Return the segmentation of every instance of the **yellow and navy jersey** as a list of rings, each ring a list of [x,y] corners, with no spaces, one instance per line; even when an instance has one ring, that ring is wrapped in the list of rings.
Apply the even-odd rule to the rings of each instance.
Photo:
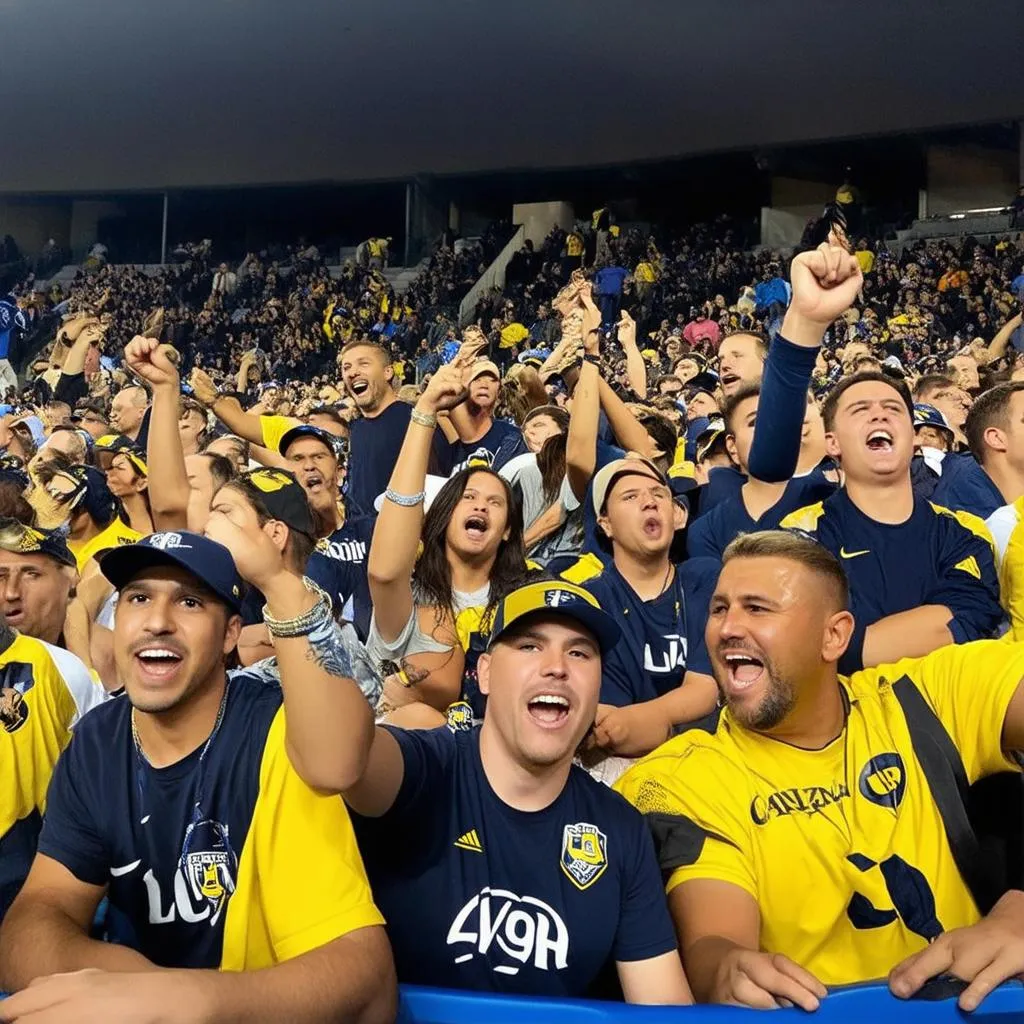
[[[374,890],[386,917],[400,982],[485,991],[570,997],[584,997],[609,961],[636,962],[675,951],[676,944],[651,839],[640,816],[618,796],[574,765],[558,798],[541,810],[529,813],[508,807],[492,790],[479,758],[480,730],[453,733],[443,727],[434,731],[390,729],[400,747],[404,765],[402,786],[392,807],[380,818],[353,817]]]
[[[726,708],[714,734],[690,731],[666,743],[627,772],[614,787],[643,813],[663,815],[670,839],[660,850],[669,891],[690,880],[719,880],[740,887],[758,902],[761,922],[760,949],[785,953],[829,986],[884,977],[900,961],[923,948],[940,933],[976,923],[980,915],[953,861],[943,823],[914,750],[907,722],[892,684],[915,686],[943,724],[962,757],[969,782],[1017,767],[1000,748],[1005,711],[1024,674],[1024,646],[1000,641],[981,641],[964,646],[949,645],[923,657],[863,671],[839,679],[849,710],[844,733],[822,750],[803,750],[741,728]]]
[[[291,417],[275,415],[261,415],[259,418],[262,437],[262,446],[274,453],[278,452],[281,439],[288,431],[297,426],[301,425],[301,421]]]
[[[846,673],[860,668],[864,633],[868,626],[887,616],[925,605],[947,606],[953,614],[948,626],[956,644],[993,636],[1003,619],[991,536],[983,521],[967,512],[954,512],[915,496],[912,516],[902,524],[879,523],[862,513],[843,488],[823,502],[796,511],[781,520],[782,528],[798,528],[810,533],[840,560],[850,582],[851,606],[857,628],[839,668]]]
[[[341,799],[320,796],[301,781],[288,760],[280,689],[241,673],[228,684],[222,722],[208,745],[169,767],[153,768],[137,750],[132,738],[131,706],[125,696],[111,700],[83,720],[56,766],[38,848],[88,884],[108,887],[113,937],[161,966],[255,970],[292,959],[360,927],[383,924],[371,895],[347,812]]]
[[[1024,640],[1024,529],[1021,524],[1024,519],[1024,495],[1015,501],[996,510],[986,521],[995,545],[1001,601],[1009,619],[1010,632],[1014,640]]]
[[[79,542],[69,539],[68,546],[76,560],[77,568],[80,573],[84,571],[91,559],[108,550],[116,547],[133,544],[142,539],[143,535],[122,521],[118,516],[96,536],[85,542]]]
[[[0,791],[0,920],[27,876],[34,853],[46,804],[46,794],[57,758],[70,740],[72,730],[83,715],[104,700],[104,691],[82,662],[69,652],[29,637],[16,634],[0,655],[0,761],[4,776]]]

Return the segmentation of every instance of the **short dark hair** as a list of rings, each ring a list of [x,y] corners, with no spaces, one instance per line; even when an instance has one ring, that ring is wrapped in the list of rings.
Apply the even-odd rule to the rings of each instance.
[[[674,424],[666,416],[659,412],[653,410],[640,414],[639,421],[658,448],[668,460],[668,464],[673,465],[678,438],[678,433]]]
[[[661,384],[668,382],[673,382],[679,385],[680,390],[682,389],[683,383],[678,377],[673,374],[665,374],[658,377],[654,382],[657,393],[660,394]]]
[[[377,342],[369,338],[359,338],[346,343],[341,349],[339,353],[339,359],[343,358],[347,353],[358,348],[368,348],[373,349],[377,352],[383,363],[387,366],[391,365],[391,356],[389,350]]]
[[[914,398],[918,401],[925,401],[925,396],[934,391],[946,387],[955,387],[955,381],[947,375],[938,373],[929,373],[919,378],[914,387]]]
[[[225,456],[209,452],[201,452],[204,457],[209,460],[209,469],[214,486],[214,492],[234,478],[236,474],[234,464]]]
[[[738,535],[726,548],[722,556],[723,567],[731,560],[738,558],[777,557],[795,561],[826,580],[834,591],[837,603],[841,610],[849,609],[849,584],[841,564],[829,550],[812,538],[798,531],[781,529],[761,531]]]
[[[335,407],[327,405],[318,405],[310,410],[307,419],[316,416],[325,417],[340,426],[347,427],[347,423]]]
[[[732,433],[732,418],[740,404],[750,398],[759,396],[761,388],[760,382],[750,382],[744,384],[732,395],[725,398],[720,408],[726,430]]]
[[[826,397],[822,407],[822,416],[826,432],[833,430],[839,402],[843,394],[852,387],[861,383],[871,382],[884,383],[895,391],[903,401],[909,417],[913,422],[913,402],[909,390],[904,382],[878,371],[867,371],[849,375],[841,379]]]
[[[987,429],[993,427],[1005,430],[1009,427],[1009,405],[1013,394],[1024,391],[1024,382],[1018,381],[999,384],[984,392],[975,400],[967,415],[964,427],[964,434],[971,451],[979,463],[984,464],[988,449],[984,436]]]

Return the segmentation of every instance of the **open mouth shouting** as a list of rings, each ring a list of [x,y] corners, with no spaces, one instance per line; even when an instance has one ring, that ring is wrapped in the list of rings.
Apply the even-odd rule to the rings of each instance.
[[[301,484],[308,494],[316,494],[323,490],[325,486],[325,480],[322,474],[314,470],[302,473]]]
[[[891,453],[894,447],[893,438],[890,432],[884,429],[876,429],[869,434],[866,442],[868,449],[874,452]]]
[[[661,537],[662,531],[662,521],[658,516],[650,515],[644,518],[642,525],[642,529],[645,537],[652,540],[657,540]]]
[[[465,519],[464,526],[464,530],[469,538],[476,541],[481,541],[486,538],[489,526],[489,522],[486,516],[479,514],[472,514]]]
[[[539,726],[546,729],[555,729],[561,727],[569,718],[571,703],[567,697],[559,693],[543,692],[535,695],[527,702],[527,711],[532,721]]]
[[[173,645],[163,642],[155,642],[138,649],[133,656],[140,677],[144,682],[157,683],[164,682],[174,676],[184,659],[183,654]]]
[[[726,670],[724,684],[722,688],[727,700],[741,695],[763,680],[765,675],[765,663],[761,658],[746,649],[734,648],[725,648],[720,655]]]
[[[741,382],[741,378],[737,374],[727,371],[720,376],[720,383],[723,389],[726,389]]]
[[[364,378],[353,378],[349,383],[349,387],[352,393],[355,397],[357,401],[361,398],[369,394],[370,390],[370,383]]]

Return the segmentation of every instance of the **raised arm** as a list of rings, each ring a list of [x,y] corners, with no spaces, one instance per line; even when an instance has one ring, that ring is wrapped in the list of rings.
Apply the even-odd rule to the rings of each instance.
[[[190,381],[196,400],[209,409],[228,427],[231,432],[257,445],[263,445],[262,430],[259,417],[245,411],[235,398],[220,395],[211,378],[202,369],[194,368],[190,377]]]
[[[1002,327],[984,353],[984,366],[996,362],[1005,355],[1013,334],[1021,325],[1024,320],[1024,314],[1018,312],[1015,316],[1011,317]]]
[[[471,324],[463,333],[463,339],[453,363],[462,366],[472,363],[487,344],[487,339],[480,328]],[[472,443],[474,427],[464,404],[460,403],[449,411],[448,422],[455,432],[458,439],[468,443]]]
[[[137,375],[150,385],[153,396],[147,447],[147,459],[149,470],[149,493],[154,529],[158,531],[186,529],[190,490],[179,431],[180,381],[178,371],[156,339],[137,336],[125,348],[125,364]]]
[[[572,490],[577,499],[583,500],[596,467],[600,401],[599,342],[600,312],[590,300],[585,307],[583,334],[584,360],[581,366],[574,391],[566,447],[566,472]]]
[[[863,284],[863,276],[856,259],[842,248],[826,242],[813,251],[797,254],[791,265],[792,300],[783,320],[779,338],[773,343],[764,369],[754,439],[749,460],[750,477],[764,482],[777,483],[789,480],[797,468],[802,427],[806,409],[806,395],[817,354],[828,326],[852,305]]]
[[[464,368],[458,361],[439,368],[416,404],[375,526],[367,563],[367,572],[377,631],[385,642],[393,642],[401,633],[414,609],[411,578],[418,553],[423,519],[423,494],[438,413],[465,399]]]
[[[648,394],[647,367],[636,341],[636,323],[628,312],[623,309],[618,326],[618,339],[623,348],[626,360],[627,375],[630,388],[640,399],[646,399]]]

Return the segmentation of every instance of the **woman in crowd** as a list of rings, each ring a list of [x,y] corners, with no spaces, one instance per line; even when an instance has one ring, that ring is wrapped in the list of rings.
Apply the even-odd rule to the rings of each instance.
[[[464,399],[467,364],[462,359],[438,370],[417,403],[384,498],[368,557],[368,577],[374,611],[367,647],[377,662],[394,668],[385,685],[385,708],[399,725],[426,727],[442,724],[447,709],[462,698],[476,718],[483,712],[473,667],[494,608],[500,597],[524,578],[526,570],[520,507],[507,481],[489,468],[469,467],[449,479],[425,511],[425,484],[431,444],[438,416]],[[459,712],[464,721],[469,715],[464,703]]]

